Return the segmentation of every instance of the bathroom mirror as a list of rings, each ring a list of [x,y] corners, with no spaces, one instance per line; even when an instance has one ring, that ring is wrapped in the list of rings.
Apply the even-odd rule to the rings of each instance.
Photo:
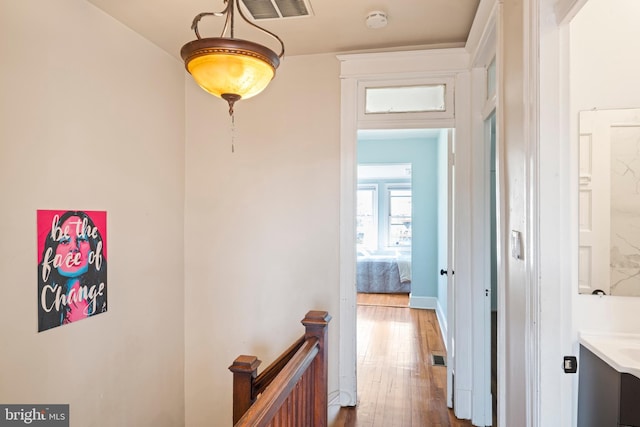
[[[581,111],[579,117],[579,286],[580,293],[613,295],[618,296],[640,296],[640,109]]]

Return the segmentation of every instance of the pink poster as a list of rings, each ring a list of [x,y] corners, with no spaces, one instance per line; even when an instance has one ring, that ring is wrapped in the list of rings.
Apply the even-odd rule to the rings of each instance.
[[[97,211],[37,210],[38,288],[38,332],[43,331],[105,312],[107,308],[107,248],[106,211]]]

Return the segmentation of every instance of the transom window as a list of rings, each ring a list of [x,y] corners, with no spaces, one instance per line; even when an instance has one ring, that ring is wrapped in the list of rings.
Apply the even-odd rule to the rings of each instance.
[[[445,111],[445,84],[437,84],[435,85],[401,86],[391,87],[367,87],[365,90],[365,114],[407,113],[412,112],[440,112]]]
[[[401,122],[418,121],[424,126],[425,121],[432,120],[440,121],[454,118],[454,79],[449,77],[423,78],[380,81],[361,81],[358,85],[358,122],[360,128],[365,129],[373,122],[380,123],[380,121],[397,121]]]

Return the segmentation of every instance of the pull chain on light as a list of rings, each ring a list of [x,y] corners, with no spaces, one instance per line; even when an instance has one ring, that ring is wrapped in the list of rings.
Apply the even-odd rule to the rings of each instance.
[[[232,111],[231,114],[231,152],[234,153],[235,153],[235,134],[236,130],[235,125],[235,117]]]

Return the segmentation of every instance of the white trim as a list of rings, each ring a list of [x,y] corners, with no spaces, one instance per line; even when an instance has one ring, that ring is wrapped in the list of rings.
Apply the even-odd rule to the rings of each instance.
[[[447,320],[442,307],[438,298],[436,301],[436,312],[437,318],[440,328],[441,334],[446,351],[448,352],[448,346],[447,337],[448,327]]]
[[[507,394],[506,387],[507,382],[506,343],[507,339],[506,328],[506,293],[507,267],[506,259],[508,248],[507,241],[508,231],[506,173],[506,166],[504,132],[504,112],[502,107],[504,103],[504,45],[502,24],[503,20],[503,7],[500,3],[496,9],[496,50],[495,54],[496,66],[496,94],[495,99],[496,121],[496,199],[497,203],[496,210],[496,231],[497,275],[497,305],[498,309],[497,322],[497,427],[506,427]]]
[[[539,55],[540,37],[539,0],[525,0],[524,4],[523,59],[524,109],[524,143],[526,163],[525,174],[525,220],[524,227],[529,238],[525,245],[525,333],[525,370],[526,422],[528,426],[540,426],[540,390],[541,368],[540,289],[539,285],[540,263],[540,170],[540,142],[539,138],[540,114],[539,96],[540,90]]]
[[[456,135],[461,137],[460,145],[470,146],[470,128],[469,93],[470,89],[468,65],[470,57],[464,49],[443,49],[438,51],[396,52],[381,54],[337,55],[341,65],[342,90],[341,99],[341,182],[340,293],[341,297],[340,348],[339,360],[341,400],[342,405],[354,405],[357,401],[356,391],[355,304],[355,178],[357,131],[364,124],[357,121],[357,88],[359,80],[384,79],[395,80],[447,76],[455,78],[455,115]],[[460,386],[456,396],[456,414],[461,418],[469,418],[471,412],[470,399],[462,398],[471,388],[471,362],[472,354],[470,332],[470,327],[459,327],[459,333],[463,335],[454,342],[464,355],[456,370],[456,381]],[[471,293],[466,290],[470,286],[471,274],[467,268],[465,289],[460,294],[465,301],[463,309],[455,311],[469,314]],[[416,128],[442,128],[438,122],[422,120]],[[407,122],[390,121],[383,123],[388,128],[407,128]],[[465,222],[469,222],[469,212],[461,208],[456,214],[465,216]],[[460,259],[468,260],[470,256],[469,243]],[[470,234],[461,232],[458,241],[464,240]],[[469,185],[468,180],[458,180],[460,184]],[[380,122],[370,126],[380,128]],[[469,197],[468,188],[462,193]],[[470,319],[460,325],[469,325]],[[463,166],[456,169],[463,173]]]
[[[467,44],[471,57],[471,89],[469,125],[471,130],[470,135],[470,147],[465,148],[470,158],[468,165],[470,170],[463,175],[468,177],[470,186],[469,203],[470,216],[469,221],[471,244],[469,256],[471,285],[468,290],[471,296],[470,313],[455,316],[458,322],[468,317],[467,327],[471,328],[471,340],[469,350],[474,357],[470,362],[472,371],[472,383],[469,399],[471,421],[475,425],[492,425],[491,374],[491,326],[490,307],[491,296],[485,292],[491,288],[490,271],[490,150],[485,137],[485,119],[497,108],[498,98],[502,92],[499,71],[501,57],[497,53],[500,31],[498,27],[501,16],[501,4],[492,0],[482,0]],[[494,58],[496,58],[496,95],[487,101],[486,69]],[[456,406],[466,403],[464,387],[457,387],[454,393],[463,395],[460,400],[456,399]],[[504,301],[502,306],[498,305],[498,310],[505,312]],[[456,343],[456,354],[460,352]],[[456,273],[460,272],[457,265]]]
[[[578,354],[579,348],[574,322],[574,301],[579,274],[577,246],[579,239],[579,228],[572,226],[578,217],[579,199],[577,192],[572,190],[578,188],[579,173],[578,158],[578,140],[570,137],[572,128],[570,101],[570,49],[569,22],[564,22],[558,30],[558,39],[551,41],[547,49],[549,56],[558,59],[557,74],[544,77],[550,77],[551,82],[544,80],[547,84],[555,82],[558,86],[557,91],[553,88],[541,94],[541,100],[547,105],[545,95],[558,93],[558,110],[549,109],[550,116],[558,118],[557,130],[541,125],[541,138],[546,138],[545,135],[557,134],[560,145],[566,147],[564,163],[560,162],[560,179],[564,186],[566,193],[558,195],[568,206],[558,226],[567,231],[569,238],[563,239],[565,246],[557,248],[560,254],[571,254],[569,263],[560,263],[560,270],[557,277],[558,283],[571,283],[573,286],[563,286],[558,305],[554,309],[544,308],[559,317],[562,327],[558,332],[560,345],[550,347],[558,349],[556,354]],[[548,388],[558,393],[549,397],[558,407],[558,411],[546,411],[543,400],[543,422],[546,415],[550,419],[554,416],[564,425],[577,426],[578,386],[578,376],[574,375],[559,379],[559,385],[553,384]],[[542,376],[541,388],[547,391],[545,380],[557,381],[558,377]],[[551,68],[544,61],[541,65],[541,70],[547,70]],[[547,246],[542,246],[545,252]],[[543,339],[548,339],[543,334]],[[546,346],[545,342],[540,343]]]
[[[582,0],[562,0],[556,5],[554,0],[540,0],[540,12],[539,93],[540,111],[539,118],[539,163],[546,171],[539,174],[540,213],[539,268],[539,288],[541,300],[540,310],[545,314],[541,319],[540,349],[541,373],[539,380],[540,400],[539,426],[553,425],[577,426],[578,375],[563,374],[559,366],[563,355],[577,355],[578,345],[573,323],[573,303],[578,293],[578,228],[575,224],[578,216],[578,148],[576,120],[570,115],[569,70],[570,57],[569,22],[586,2]],[[569,137],[575,128],[576,138]],[[550,19],[556,13],[558,20]],[[563,8],[567,13],[558,12]]]
[[[477,140],[473,144],[474,150],[473,155],[473,225],[474,253],[488,255],[490,246],[489,223],[490,218],[489,151],[485,139],[485,120],[496,110],[496,203],[496,222],[498,266],[497,273],[497,303],[498,315],[497,348],[498,367],[497,418],[499,426],[505,426],[507,401],[506,386],[506,280],[505,245],[507,210],[506,203],[505,160],[504,155],[502,98],[504,92],[503,71],[502,1],[482,0],[467,44],[472,56],[473,75],[473,134]],[[479,279],[474,284],[473,319],[474,359],[473,415],[472,422],[476,425],[487,425],[491,424],[490,366],[491,357],[490,336],[490,304],[484,291],[490,288],[490,258],[478,254],[473,261],[473,277]],[[494,58],[496,62],[496,76],[495,95],[486,100],[486,70]]]
[[[423,129],[427,128],[432,129],[447,129],[455,127],[455,118],[438,118],[440,119],[406,120],[408,119],[400,120],[394,120],[390,119],[388,120],[380,119],[376,121],[363,121],[359,122],[358,129],[362,130],[371,129]]]
[[[453,182],[455,174],[454,131],[450,129],[447,132],[447,199],[447,263],[443,266],[447,269],[446,280],[447,306],[446,318],[447,324],[446,344],[447,352],[447,376],[446,391],[447,407],[453,408],[454,381],[455,351],[455,281],[455,275],[453,269],[455,265],[455,250],[454,246],[455,238],[455,221],[454,202],[455,196],[454,191],[455,187]]]
[[[454,262],[453,271],[455,271],[454,326],[453,332],[454,350],[454,400],[453,405],[455,414],[458,418],[471,419],[472,413],[471,399],[465,399],[466,392],[470,394],[473,384],[473,322],[472,311],[474,294],[473,289],[474,278],[472,263],[473,256],[472,247],[472,223],[473,211],[472,200],[473,184],[471,173],[473,167],[472,148],[473,141],[471,124],[472,114],[470,102],[471,84],[469,71],[457,74],[456,85],[456,115],[454,185],[454,228]]]
[[[356,178],[357,174],[356,163],[357,120],[356,115],[357,83],[356,79],[343,79],[341,83],[341,192],[340,215],[340,295],[339,354],[339,375],[340,403],[344,406],[355,406],[357,402],[357,393],[356,372],[357,368],[356,327],[356,258],[355,213]]]
[[[497,96],[494,95],[494,96],[486,100],[484,105],[482,109],[482,117],[483,121],[487,119],[496,109],[497,101]]]
[[[471,54],[471,63],[476,64],[478,63],[477,54],[484,49],[479,46],[487,40],[486,34],[488,28],[495,27],[496,9],[499,5],[498,0],[480,0],[480,3],[473,19],[465,47]]]
[[[362,80],[373,79],[398,78],[413,78],[425,77],[425,72],[431,76],[444,75],[468,69],[469,60],[467,52],[464,48],[454,48],[450,49],[440,49],[378,53],[346,54],[336,56],[341,62],[341,78],[352,77]]]
[[[471,203],[473,211],[471,221],[472,243],[471,253],[473,254],[471,265],[473,273],[472,296],[472,342],[473,354],[472,421],[474,425],[488,425],[492,424],[491,413],[491,364],[490,295],[485,292],[491,289],[490,267],[491,263],[490,214],[490,145],[486,139],[485,121],[480,112],[485,103],[486,95],[486,68],[474,68],[471,73],[472,87],[471,108],[473,112],[471,122],[473,139],[471,145],[471,156],[473,160],[471,174]]]
[[[496,39],[496,25],[500,4],[495,0],[481,0],[466,44],[466,49],[471,53],[471,64],[474,66],[487,66],[492,58],[492,54],[495,53]]]
[[[328,394],[328,425],[330,426],[335,424],[335,421],[339,414],[340,410],[342,406],[340,400],[340,391],[335,391]]]
[[[458,416],[458,411],[455,411],[455,407],[460,406],[458,407],[465,408],[469,408],[469,412],[472,405],[472,390],[464,388],[456,387],[455,392],[455,397],[454,395],[455,403],[454,411],[457,417],[460,418],[462,417]],[[469,417],[464,419],[469,419]],[[455,378],[454,381],[455,383]]]
[[[410,294],[409,306],[410,308],[419,309],[425,309],[436,310],[438,306],[438,301],[436,297],[417,297]]]
[[[558,0],[555,7],[555,12],[558,25],[568,24],[588,1],[589,0]]]

